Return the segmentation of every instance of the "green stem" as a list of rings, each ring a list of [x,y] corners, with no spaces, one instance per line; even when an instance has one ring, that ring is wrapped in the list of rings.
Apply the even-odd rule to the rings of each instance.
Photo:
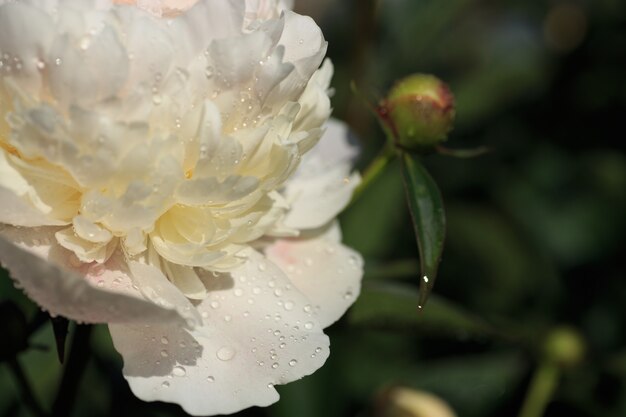
[[[362,176],[362,181],[353,193],[351,204],[355,202],[362,194],[384,171],[396,154],[393,145],[388,141],[385,146],[379,154],[364,172]]]
[[[46,415],[33,393],[32,388],[17,358],[14,358],[8,361],[9,367],[13,374],[18,384],[23,403],[28,407],[35,416],[39,417],[43,417]]]
[[[560,375],[560,368],[554,361],[544,360],[536,371],[532,379],[524,404],[518,417],[542,417],[544,414],[557,388]]]
[[[75,332],[62,380],[52,409],[52,417],[69,417],[75,401],[80,380],[85,369],[90,356],[90,343],[89,343],[92,327],[91,325],[76,325]]]

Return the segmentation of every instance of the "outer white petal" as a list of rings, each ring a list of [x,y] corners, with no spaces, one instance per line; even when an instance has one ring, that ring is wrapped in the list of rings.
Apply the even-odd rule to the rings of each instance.
[[[354,190],[361,180],[358,174],[350,174],[352,164],[358,152],[357,146],[353,145],[350,140],[348,127],[342,123],[331,119],[327,125],[327,130],[318,144],[308,153],[304,156],[301,164],[294,176],[288,181],[285,190],[285,197],[291,204],[291,209],[284,221],[286,226],[299,229],[313,229],[321,227],[331,221],[347,206]]]
[[[143,326],[111,325],[110,329],[116,349],[124,356],[124,373],[134,393],[143,400],[151,401],[158,400],[178,403],[189,413],[195,415],[229,414],[253,406],[266,406],[278,400],[278,395],[272,385],[286,383],[310,374],[323,365],[329,353],[329,341],[322,331],[309,300],[293,287],[282,271],[255,252],[250,252],[248,262],[230,274],[203,277],[211,295],[197,307],[204,320],[204,325],[188,332],[176,326]]]
[[[54,242],[54,228],[39,228],[19,229],[5,226],[0,232],[0,261],[20,287],[43,308],[52,314],[59,315],[82,322],[97,323],[110,322],[155,323],[174,323],[180,326],[186,323],[176,311],[163,308],[144,300],[138,291],[134,289],[128,272],[119,258],[112,258],[105,264],[85,265],[77,261],[72,254]]]
[[[363,269],[363,260],[358,253],[340,243],[341,236],[338,224],[335,223],[320,235],[307,239],[289,239],[279,240],[265,250],[268,258],[286,272],[295,287],[311,300],[317,313],[322,326],[326,327],[332,324],[340,318],[357,298],[360,292]]]

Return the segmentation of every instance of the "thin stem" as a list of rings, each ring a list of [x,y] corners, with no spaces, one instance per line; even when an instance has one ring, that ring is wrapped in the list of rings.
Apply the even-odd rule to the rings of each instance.
[[[544,414],[557,388],[560,374],[560,369],[557,364],[552,361],[544,361],[535,372],[530,385],[524,404],[518,417],[542,417]]]
[[[362,176],[362,182],[354,191],[351,204],[355,202],[362,194],[384,171],[396,154],[395,153],[393,145],[389,142],[387,142],[384,148],[364,172]]]
[[[32,388],[17,358],[14,358],[8,361],[8,365],[14,376],[18,384],[23,403],[27,406],[34,415],[38,417],[45,417],[46,415],[35,396],[34,396]]]
[[[90,354],[90,345],[89,343],[92,327],[91,325],[77,325],[75,329],[75,333],[73,338],[70,352],[66,362],[65,369],[59,390],[52,408],[52,417],[69,417],[75,401],[80,380],[88,362]]]

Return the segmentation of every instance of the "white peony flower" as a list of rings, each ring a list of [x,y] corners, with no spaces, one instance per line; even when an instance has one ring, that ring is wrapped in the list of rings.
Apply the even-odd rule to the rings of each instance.
[[[346,206],[360,178],[349,170],[356,151],[347,141],[346,127],[328,119],[330,112],[328,90],[333,68],[328,60],[321,66],[327,44],[313,20],[291,12],[287,1],[271,0],[132,1],[84,0],[0,0],[0,259],[16,281],[43,309],[81,322],[108,323],[115,346],[125,359],[124,373],[134,393],[143,400],[176,402],[192,415],[229,414],[254,405],[267,406],[279,398],[273,385],[289,383],[313,372],[329,357],[329,341],[322,331],[341,316],[359,293],[363,267],[360,255],[343,246],[335,216]]]

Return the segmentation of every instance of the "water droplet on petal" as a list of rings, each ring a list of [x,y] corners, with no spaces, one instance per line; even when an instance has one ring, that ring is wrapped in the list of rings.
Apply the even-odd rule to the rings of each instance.
[[[207,379],[207,381],[211,383],[215,382],[215,378],[212,376],[208,376]]]
[[[217,354],[218,359],[222,360],[223,361],[227,361],[231,360],[235,356],[235,352],[234,349],[224,346],[226,347],[222,347],[218,350],[216,356]]]
[[[170,383],[167,381],[165,381],[160,385],[164,388],[168,388],[170,387]]]
[[[167,337],[163,336],[161,339],[161,343],[165,345],[169,344],[169,339]]]
[[[297,360],[293,359],[289,361],[289,365],[293,367],[297,365],[298,361],[297,363]]]
[[[274,369],[277,369],[279,366],[279,364],[275,362],[276,363],[273,363],[271,367]]]
[[[175,376],[182,377],[186,375],[186,371],[184,367],[180,366],[175,366],[173,369],[173,375]]]

